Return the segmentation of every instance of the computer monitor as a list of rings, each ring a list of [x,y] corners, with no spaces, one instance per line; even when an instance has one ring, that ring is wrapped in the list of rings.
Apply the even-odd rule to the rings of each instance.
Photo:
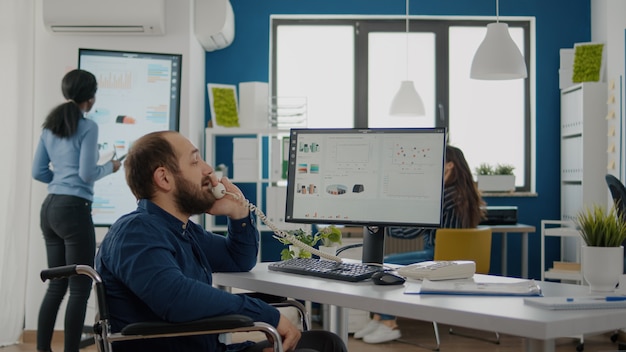
[[[89,71],[96,76],[98,85],[95,105],[86,117],[98,123],[99,129],[98,143],[102,163],[113,157],[122,158],[136,139],[150,132],[162,130],[178,130],[181,95],[181,75],[182,55],[177,54],[89,49],[80,48],[78,53],[79,61],[79,68]],[[96,226],[109,226],[122,215],[136,209],[136,200],[126,183],[123,169],[116,173],[97,181],[94,186],[94,200],[92,208],[93,221]]]
[[[371,237],[364,233],[363,262],[382,262],[384,247],[384,227],[395,226],[441,228],[442,218],[443,182],[445,158],[446,128],[374,128],[369,129],[294,129],[290,130],[286,214],[285,218],[287,222],[318,224],[362,225],[370,229]]]

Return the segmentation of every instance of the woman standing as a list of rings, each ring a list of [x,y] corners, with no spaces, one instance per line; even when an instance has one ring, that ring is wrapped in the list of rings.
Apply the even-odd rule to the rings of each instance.
[[[95,231],[91,215],[91,206],[93,199],[94,181],[119,170],[121,163],[115,159],[98,166],[98,127],[96,123],[85,118],[84,114],[91,110],[95,102],[97,83],[95,76],[89,72],[77,69],[67,73],[62,80],[62,93],[67,101],[54,108],[46,118],[33,161],[32,175],[34,179],[48,184],[48,195],[42,205],[40,215],[40,224],[46,247],[48,268],[72,264],[81,264],[93,266],[95,251]],[[69,287],[69,298],[66,310],[64,330],[66,352],[78,351],[84,323],[86,307],[91,287],[91,278],[80,275],[69,279],[51,280],[41,305],[38,319],[37,342],[37,351],[51,351],[51,340],[59,307]]]

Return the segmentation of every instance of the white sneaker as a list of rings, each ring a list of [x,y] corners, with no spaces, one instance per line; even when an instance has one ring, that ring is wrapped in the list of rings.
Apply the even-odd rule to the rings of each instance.
[[[359,330],[354,333],[354,338],[359,339],[363,338],[365,336],[370,334],[376,330],[381,323],[379,321],[375,320],[370,320],[366,326]]]
[[[363,337],[364,342],[373,344],[377,343],[381,343],[395,340],[401,337],[401,333],[399,329],[393,329],[384,324],[379,323],[377,329],[371,333]]]

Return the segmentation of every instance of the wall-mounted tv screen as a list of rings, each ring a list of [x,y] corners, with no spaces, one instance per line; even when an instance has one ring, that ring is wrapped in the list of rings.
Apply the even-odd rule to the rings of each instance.
[[[98,143],[101,163],[105,162],[114,157],[122,158],[136,139],[150,132],[162,130],[178,130],[179,122],[182,54],[153,53],[86,49],[80,48],[79,53],[79,67],[92,73],[97,77],[98,86],[95,105],[87,116],[99,125]],[[109,226],[122,215],[136,209],[136,201],[125,181],[125,173],[122,167],[118,172],[98,180],[94,187],[93,218],[95,226]]]

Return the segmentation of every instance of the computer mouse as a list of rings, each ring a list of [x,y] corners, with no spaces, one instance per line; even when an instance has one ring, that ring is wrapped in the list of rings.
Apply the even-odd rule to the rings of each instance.
[[[406,281],[403,277],[393,274],[389,272],[382,271],[374,273],[371,277],[372,281],[377,285],[401,285]]]

